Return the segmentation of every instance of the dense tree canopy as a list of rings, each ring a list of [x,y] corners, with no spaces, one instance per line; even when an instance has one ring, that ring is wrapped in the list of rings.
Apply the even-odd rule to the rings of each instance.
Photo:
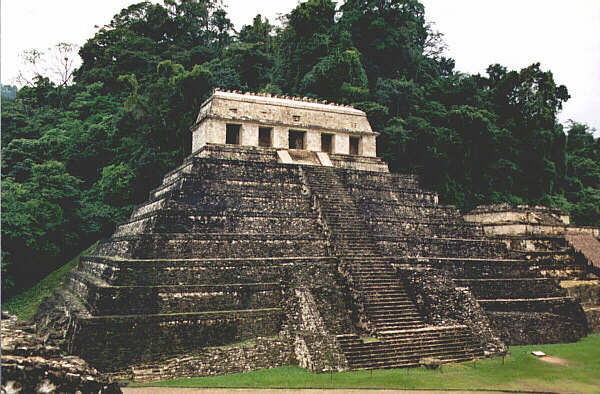
[[[5,296],[24,289],[95,239],[108,235],[160,181],[162,174],[176,166],[191,150],[189,130],[201,103],[215,87],[307,96],[350,104],[365,111],[374,129],[380,132],[378,152],[395,172],[413,172],[421,175],[426,187],[439,191],[443,201],[467,210],[479,204],[500,202],[545,204],[568,209],[575,223],[600,226],[600,141],[586,125],[572,122],[565,131],[555,118],[570,94],[538,63],[517,71],[498,64],[490,65],[485,75],[470,75],[454,70],[454,60],[443,57],[441,35],[427,24],[425,9],[418,0],[347,0],[340,6],[331,0],[307,0],[290,11],[278,28],[258,14],[236,33],[219,0],[165,0],[164,5],[142,2],[123,9],[78,50],[83,62],[68,83],[55,82],[51,76],[38,74],[21,90],[2,86],[3,201],[2,218],[2,290]]]

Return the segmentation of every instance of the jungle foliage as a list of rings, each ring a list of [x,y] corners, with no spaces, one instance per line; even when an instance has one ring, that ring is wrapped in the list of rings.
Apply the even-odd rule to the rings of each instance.
[[[259,15],[237,33],[218,0],[165,0],[164,5],[143,2],[123,9],[78,50],[83,62],[74,72],[72,83],[60,83],[40,74],[14,95],[3,90],[2,113],[2,291],[6,296],[24,290],[98,238],[108,236],[160,181],[163,174],[178,165],[191,149],[190,129],[201,103],[216,88],[306,96],[352,105],[365,111],[374,129],[381,132],[377,149],[393,171],[419,173],[427,187],[439,192],[443,201],[467,210],[481,203],[507,202],[544,204],[565,208],[577,224],[600,225],[600,141],[586,125],[572,122],[565,131],[555,118],[569,95],[566,87],[555,83],[552,73],[535,64],[520,70],[510,70],[498,64],[490,65],[485,75],[470,75],[454,70],[454,60],[443,56],[443,37],[426,22],[424,6],[416,0],[346,0],[340,7],[331,0],[308,0],[290,11],[278,28]]]

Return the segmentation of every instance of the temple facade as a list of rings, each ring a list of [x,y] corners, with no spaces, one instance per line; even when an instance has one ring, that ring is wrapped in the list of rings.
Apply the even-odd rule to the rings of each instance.
[[[370,170],[382,170],[381,166],[368,165],[370,158],[376,158],[376,138],[379,134],[372,130],[364,112],[346,105],[331,104],[307,98],[294,98],[273,96],[269,94],[253,94],[216,90],[212,96],[202,104],[196,123],[192,128],[192,152],[198,152],[208,145],[225,145],[277,150],[278,161],[283,163],[331,166],[336,166],[334,162],[346,162],[342,167],[353,167]],[[331,155],[338,156],[338,160],[331,161]],[[362,161],[363,165],[348,165]]]

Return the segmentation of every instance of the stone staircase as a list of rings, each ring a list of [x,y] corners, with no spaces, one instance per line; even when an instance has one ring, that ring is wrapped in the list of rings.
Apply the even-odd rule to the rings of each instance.
[[[480,344],[475,341],[469,328],[465,326],[457,326],[455,327],[430,327],[419,329],[382,333],[378,341],[364,341],[355,334],[337,335],[337,340],[345,354],[352,369],[360,369],[395,368],[412,367],[422,365],[425,358],[434,358],[444,362],[460,362],[472,360],[483,355]]]
[[[394,269],[386,258],[364,257],[355,257],[347,260],[353,279],[364,297],[364,306],[366,314],[373,325],[377,333],[384,333],[390,331],[423,328],[425,325],[417,309],[398,278]]]
[[[426,326],[420,314],[390,262],[389,258],[382,256],[362,213],[340,178],[332,168],[320,167],[305,167],[306,180],[310,190],[319,201],[320,213],[327,226],[334,249],[341,257],[351,276],[355,290],[360,293],[365,315],[374,334],[379,340],[375,342],[364,343],[356,334],[337,335],[337,339],[351,367],[355,369],[368,369],[419,366],[423,357],[432,357],[444,362],[449,362],[470,360],[483,355],[481,345],[475,341],[469,329],[465,326],[445,327],[439,328]]]
[[[341,181],[331,167],[304,167],[310,189],[317,198],[321,205],[321,213],[328,226],[332,240],[338,254],[342,253],[346,256],[379,256],[374,240],[368,230],[360,212],[354,203],[353,199],[347,192]]]

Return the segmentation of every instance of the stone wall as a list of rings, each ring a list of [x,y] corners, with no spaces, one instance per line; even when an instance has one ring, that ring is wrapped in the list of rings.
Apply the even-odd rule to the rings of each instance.
[[[407,291],[410,293],[426,322],[434,326],[465,325],[471,329],[475,338],[481,341],[486,355],[503,354],[508,350],[493,327],[486,313],[480,306],[468,289],[456,287],[450,276],[442,270],[412,267],[405,265],[397,265],[396,269],[399,276],[405,283]]]
[[[209,259],[161,259],[144,261],[95,256],[91,256],[82,258],[81,271],[94,275],[105,280],[112,285],[126,286],[171,285],[224,284],[236,284],[280,281],[282,273],[282,267],[289,267],[314,264],[318,266],[325,266],[336,263],[336,257],[297,257],[275,258],[231,258]]]
[[[69,351],[80,355],[92,365],[102,370],[109,371],[120,369],[131,363],[150,361],[161,357],[188,352],[192,349],[201,349],[207,346],[216,346],[234,343],[262,336],[274,336],[280,331],[283,316],[280,309],[275,309],[270,312],[263,310],[255,312],[249,311],[210,312],[167,315],[105,316],[99,317],[75,318],[67,335],[71,338]]]
[[[507,204],[480,206],[463,216],[466,221],[479,223],[483,225],[486,235],[501,237],[520,236],[564,236],[567,232],[572,233],[589,234],[596,237],[600,237],[600,228],[585,226],[572,226],[567,212],[556,208],[541,206],[531,206],[525,205],[513,206]]]
[[[117,237],[101,241],[98,246],[96,254],[102,256],[118,256],[124,258],[146,259],[167,258],[175,259],[206,258],[220,258],[227,257],[234,258],[269,257],[320,256],[327,255],[327,244],[326,240],[318,236],[275,234],[185,234],[146,234],[133,236]]]
[[[269,283],[196,285],[176,286],[167,285],[147,287],[124,286],[112,286],[79,272],[72,272],[65,288],[78,295],[92,315],[156,314],[177,312],[181,313],[208,310],[218,311],[223,310],[273,308],[278,307],[281,301],[281,293],[279,284],[274,282]]]
[[[339,273],[336,265],[299,265],[283,272],[282,281],[284,288],[284,309],[287,319],[284,325],[284,334],[295,350],[295,358],[300,366],[314,372],[339,371],[347,369],[347,362],[339,346],[335,340],[335,334],[352,333],[354,328],[348,312],[352,302],[349,296],[343,279]]]
[[[285,335],[293,345],[295,357],[299,366],[314,372],[341,371],[347,368],[347,362],[339,346],[336,342],[333,335],[327,328],[316,301],[311,291],[305,288],[294,288],[292,294],[288,294],[289,304],[286,308],[288,320]]]
[[[561,286],[567,291],[568,295],[572,297],[582,305],[587,321],[589,331],[593,333],[600,333],[600,280],[587,280],[585,281],[567,281],[561,282]]]
[[[297,364],[292,347],[288,343],[276,338],[266,338],[260,337],[251,341],[219,347],[212,347],[204,348],[197,354],[185,354],[167,359],[151,364],[144,364],[134,365],[125,370],[114,373],[115,378],[137,382],[149,382],[177,378],[181,378],[230,374]]]
[[[337,270],[337,260],[332,258],[245,259],[197,260],[130,261],[103,257],[88,257],[83,259],[80,270],[72,273],[65,290],[46,301],[36,319],[45,330],[40,331],[65,338],[66,351],[80,355],[97,368],[107,371],[118,371],[129,365],[159,362],[174,355],[189,357],[189,362],[179,368],[190,372],[194,365],[199,367],[198,374],[226,372],[217,362],[213,369],[206,363],[208,348],[279,335],[285,346],[272,342],[274,346],[270,351],[263,348],[269,344],[263,341],[260,348],[231,350],[216,356],[244,361],[242,368],[261,368],[278,366],[290,358],[289,353],[305,367],[315,371],[345,369],[345,362],[333,334],[353,332],[353,325],[348,313],[349,303],[343,280]],[[65,316],[65,311],[70,311],[69,319],[53,320],[54,316]]]
[[[485,240],[431,238],[427,237],[417,238],[400,238],[393,236],[378,236],[377,246],[382,250],[385,255],[414,256],[431,257],[442,256],[448,258],[469,258],[473,256],[488,256],[488,258],[504,258],[508,257],[508,252],[502,244]]]
[[[528,311],[526,312],[489,312],[490,320],[494,329],[499,333],[502,340],[506,343],[512,345],[518,345],[548,343],[557,343],[574,342],[578,340],[587,333],[587,326],[585,322],[585,317],[579,321],[579,324],[573,324],[573,321],[564,318],[559,315],[547,312],[540,312]]]
[[[572,297],[583,306],[591,306],[600,305],[600,280],[588,280],[586,281],[575,281],[561,282],[561,286],[567,291],[568,295]]]

